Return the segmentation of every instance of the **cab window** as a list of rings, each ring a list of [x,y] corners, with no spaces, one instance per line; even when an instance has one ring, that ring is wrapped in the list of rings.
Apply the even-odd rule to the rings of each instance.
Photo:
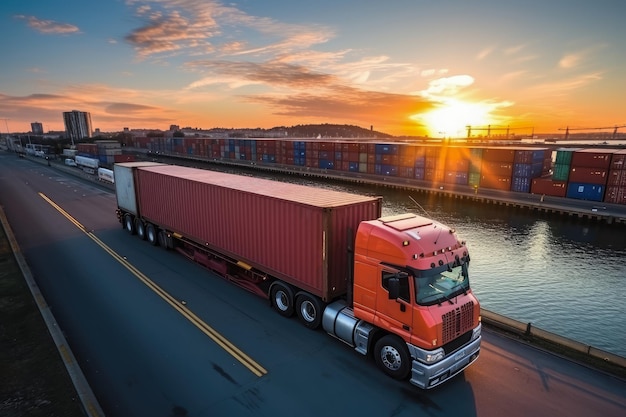
[[[401,274],[399,277],[399,287],[400,289],[399,298],[408,303],[410,302],[410,293],[408,277],[406,274]],[[382,271],[382,286],[385,290],[389,291],[388,284],[388,279],[396,276],[395,272]]]

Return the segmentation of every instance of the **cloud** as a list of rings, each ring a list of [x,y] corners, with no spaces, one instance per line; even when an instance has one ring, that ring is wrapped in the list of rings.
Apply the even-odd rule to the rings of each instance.
[[[353,123],[371,125],[399,130],[406,130],[408,125],[415,125],[415,123],[409,123],[410,117],[416,113],[427,111],[434,108],[433,103],[426,99],[410,95],[394,94],[366,91],[348,87],[334,87],[336,88],[315,94],[305,92],[286,95],[257,95],[244,97],[247,101],[274,108],[273,114],[293,118],[332,120],[343,123]]]
[[[579,54],[569,54],[562,57],[559,61],[558,65],[560,68],[569,69],[577,66],[581,61],[583,57],[582,54],[578,53]]]
[[[469,75],[455,75],[457,76],[446,77],[433,80],[430,82],[428,88],[420,93],[423,97],[430,97],[453,96],[457,94],[460,90],[473,84],[475,79]]]
[[[28,26],[33,29],[41,33],[46,34],[66,34],[81,33],[77,26],[65,23],[60,23],[50,20],[41,20],[34,16],[16,15],[15,18],[27,21]]]
[[[154,55],[179,55],[185,53],[190,55],[213,54],[236,56],[245,55],[256,56],[272,54],[276,55],[308,48],[316,44],[327,42],[330,37],[334,36],[334,31],[329,28],[318,25],[297,25],[281,23],[270,18],[251,16],[234,7],[226,6],[217,1],[201,0],[127,0],[128,6],[135,6],[135,13],[144,23],[125,37],[125,41],[133,45],[139,57],[144,59]],[[253,39],[254,43],[233,39],[233,34],[238,34]],[[257,33],[250,37],[250,32]]]
[[[216,61],[203,60],[185,64],[187,68],[199,69],[212,74],[189,85],[186,89],[194,89],[211,84],[225,83],[235,87],[251,84],[264,84],[268,85],[295,88],[318,88],[336,82],[336,76],[312,71],[305,67],[281,62],[256,63],[250,62]]]

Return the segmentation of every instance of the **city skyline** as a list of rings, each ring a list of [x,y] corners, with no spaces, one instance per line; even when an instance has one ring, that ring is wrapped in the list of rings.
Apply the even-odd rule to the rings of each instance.
[[[561,0],[516,2],[491,0],[430,2],[421,0],[316,2],[241,1],[227,2],[191,0],[112,0],[93,4],[76,0],[19,2],[12,0],[0,4],[1,21],[11,41],[2,43],[3,68],[0,75],[0,118],[5,119],[7,131],[28,131],[33,120],[42,123],[46,131],[64,130],[62,113],[76,109],[91,113],[94,129],[109,131],[149,128],[166,129],[171,125],[196,128],[263,128],[322,123],[355,125],[398,136],[466,136],[468,124],[480,135],[480,126],[511,128],[511,133],[554,132],[566,128],[596,128],[626,125],[623,97],[626,92],[626,48],[621,20],[626,13],[626,2]]]

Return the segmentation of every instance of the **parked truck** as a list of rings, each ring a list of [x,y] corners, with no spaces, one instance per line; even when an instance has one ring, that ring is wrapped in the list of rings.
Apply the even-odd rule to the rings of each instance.
[[[478,358],[481,339],[480,306],[470,287],[468,271],[470,257],[466,243],[458,238],[454,230],[433,220],[412,213],[382,217],[382,198],[185,167],[147,162],[130,162],[114,164],[118,219],[125,230],[153,245],[176,251],[242,287],[268,299],[272,307],[283,317],[295,316],[309,329],[319,328],[365,355],[371,355],[383,373],[400,380],[409,379],[412,384],[423,389],[433,388],[461,372]]]

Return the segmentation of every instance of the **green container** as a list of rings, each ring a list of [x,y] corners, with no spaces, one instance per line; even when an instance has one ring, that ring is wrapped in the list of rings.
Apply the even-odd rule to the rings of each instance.
[[[556,162],[554,166],[553,177],[552,175],[553,180],[562,181],[567,181],[569,177],[570,165],[568,164],[564,164]]]
[[[478,187],[480,184],[480,177],[481,177],[480,173],[470,172],[468,178],[468,185],[472,187]]]

